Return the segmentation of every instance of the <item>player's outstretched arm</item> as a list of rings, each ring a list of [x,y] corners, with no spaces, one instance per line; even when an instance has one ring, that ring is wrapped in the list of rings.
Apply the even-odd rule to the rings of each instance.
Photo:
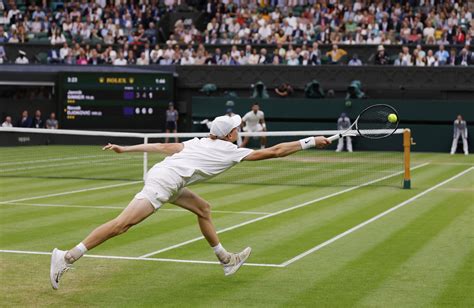
[[[330,144],[332,142],[325,137],[319,136],[317,137],[311,137],[307,138],[297,141],[291,142],[281,143],[269,148],[254,151],[245,157],[243,160],[248,161],[252,161],[263,160],[273,158],[284,157],[292,154],[303,149],[307,149],[312,147],[323,148]]]
[[[103,147],[103,150],[111,150],[117,153],[138,152],[156,152],[169,155],[180,152],[184,146],[182,143],[157,143],[143,144],[128,146],[121,146],[109,143]]]

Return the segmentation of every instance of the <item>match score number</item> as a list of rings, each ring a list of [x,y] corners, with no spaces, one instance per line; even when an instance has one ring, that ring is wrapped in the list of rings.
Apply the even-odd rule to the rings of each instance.
[[[78,77],[67,77],[67,83],[78,83]]]

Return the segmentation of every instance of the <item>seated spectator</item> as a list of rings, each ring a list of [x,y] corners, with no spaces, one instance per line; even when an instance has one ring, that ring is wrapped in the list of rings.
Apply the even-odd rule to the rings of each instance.
[[[452,66],[458,65],[457,64],[457,52],[455,48],[451,48],[450,51],[449,56],[447,60],[447,65]]]
[[[338,48],[338,45],[334,44],[332,46],[332,50],[327,52],[326,55],[327,56],[328,56],[332,64],[339,64],[341,59],[348,54],[347,53],[345,50]]]
[[[19,53],[19,55],[15,61],[15,64],[28,64],[29,62],[28,58],[26,57],[26,53],[24,51],[20,50]]]
[[[60,55],[59,57],[59,53],[56,49],[52,49],[48,51],[47,62],[50,64],[56,64],[61,62]]]
[[[40,110],[36,110],[35,115],[35,117],[33,118],[31,127],[34,128],[44,128],[44,122],[41,115],[41,111]]]
[[[119,66],[123,66],[127,65],[127,58],[126,60],[122,51],[119,51],[118,54],[117,58],[113,61],[113,65]]]
[[[85,51],[81,49],[78,58],[77,56],[76,64],[79,65],[87,65],[88,63],[87,57]]]
[[[398,57],[394,62],[394,66],[406,66],[408,65],[404,65],[404,61],[403,60],[404,58],[403,53],[400,52],[398,55]]]
[[[6,57],[6,53],[4,47],[0,45],[0,64],[4,64],[2,63],[6,62],[7,58]]]
[[[260,51],[259,59],[257,64],[266,64],[270,63],[271,60],[267,54],[267,50],[264,48],[263,47]]]
[[[321,65],[321,57],[322,55],[320,49],[319,51],[319,46],[317,42],[314,42],[312,48],[312,50],[310,54],[311,63],[314,65]]]
[[[99,65],[104,63],[104,61],[99,55],[96,49],[94,47],[91,51],[90,56],[88,60],[88,64],[93,65]]]
[[[413,66],[413,60],[408,47],[407,46],[403,46],[402,49],[401,66]]]
[[[422,67],[426,66],[427,65],[426,60],[426,58],[423,53],[422,53],[417,49],[415,49],[413,53],[413,57],[415,66]]]
[[[467,66],[471,64],[471,56],[470,56],[467,48],[466,47],[462,49],[457,58],[456,65],[465,66]]]
[[[291,54],[291,58],[287,61],[287,65],[292,66],[296,66],[300,64],[300,63],[297,57],[297,55],[295,52]]]
[[[449,57],[449,53],[445,50],[445,46],[443,45],[439,45],[439,48],[437,52],[436,50],[435,56],[438,60],[439,65],[445,65],[447,62]]]
[[[13,127],[12,120],[11,116],[6,116],[4,122],[2,123],[2,127]]]
[[[195,60],[194,59],[187,50],[184,53],[184,57],[181,59],[180,64],[183,65],[191,65],[195,64]]]
[[[439,64],[438,59],[434,55],[432,49],[428,50],[426,58],[426,62],[427,66],[439,66]]]
[[[5,43],[9,41],[9,37],[8,33],[4,31],[4,27],[2,26],[0,26],[0,43]]]
[[[252,54],[250,55],[248,60],[248,64],[253,65],[258,64],[259,60],[259,55],[257,54],[257,50],[255,47],[252,51]]]
[[[64,35],[65,34],[62,34],[60,29],[58,28],[53,34],[50,40],[51,44],[53,45],[62,44],[66,43],[66,39]]]
[[[349,66],[360,66],[362,65],[362,61],[359,59],[357,54],[354,54],[350,61],[348,63]]]
[[[140,58],[138,58],[136,64],[139,65],[149,65],[149,61],[146,56],[146,53],[144,52],[142,52],[140,56]]]
[[[377,53],[375,57],[374,64],[377,65],[385,65],[389,64],[389,56],[385,53],[385,49],[383,45],[379,45],[377,49]]]
[[[67,43],[64,43],[62,48],[59,51],[59,56],[61,61],[64,62],[64,60],[67,56],[69,52],[71,49],[69,47]]]
[[[24,110],[21,115],[17,122],[17,127],[28,128],[30,128],[32,125],[32,119],[29,117],[28,112],[27,110]]]
[[[52,112],[49,117],[46,121],[46,128],[49,129],[58,129],[58,122],[56,118],[56,114],[53,112]]]

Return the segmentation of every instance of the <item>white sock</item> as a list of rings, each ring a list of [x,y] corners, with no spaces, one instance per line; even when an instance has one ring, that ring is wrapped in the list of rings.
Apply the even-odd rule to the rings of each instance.
[[[75,262],[83,256],[87,251],[88,250],[85,245],[82,242],[67,252],[65,256],[65,260],[70,264],[74,263]]]
[[[213,247],[212,247],[217,257],[222,263],[226,263],[229,262],[230,258],[230,255],[223,246],[219,243],[219,244]]]

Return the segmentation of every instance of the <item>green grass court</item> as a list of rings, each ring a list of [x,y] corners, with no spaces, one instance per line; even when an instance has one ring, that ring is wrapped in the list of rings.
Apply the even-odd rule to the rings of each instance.
[[[208,183],[190,186],[212,204],[214,221],[227,250],[236,251],[251,245],[253,252],[247,263],[235,276],[225,277],[212,251],[201,237],[194,215],[167,204],[151,217],[125,234],[107,242],[79,261],[62,279],[60,291],[53,291],[49,283],[49,252],[55,247],[67,249],[75,245],[94,228],[117,215],[141,188],[142,155],[119,155],[97,151],[97,147],[49,147],[1,148],[0,153],[0,302],[2,306],[196,306],[211,307],[240,306],[423,307],[439,306],[474,307],[474,156],[421,153],[412,154],[412,190],[402,190],[402,153],[343,153],[306,151],[287,159],[242,164]],[[158,158],[149,153],[151,165]]]

